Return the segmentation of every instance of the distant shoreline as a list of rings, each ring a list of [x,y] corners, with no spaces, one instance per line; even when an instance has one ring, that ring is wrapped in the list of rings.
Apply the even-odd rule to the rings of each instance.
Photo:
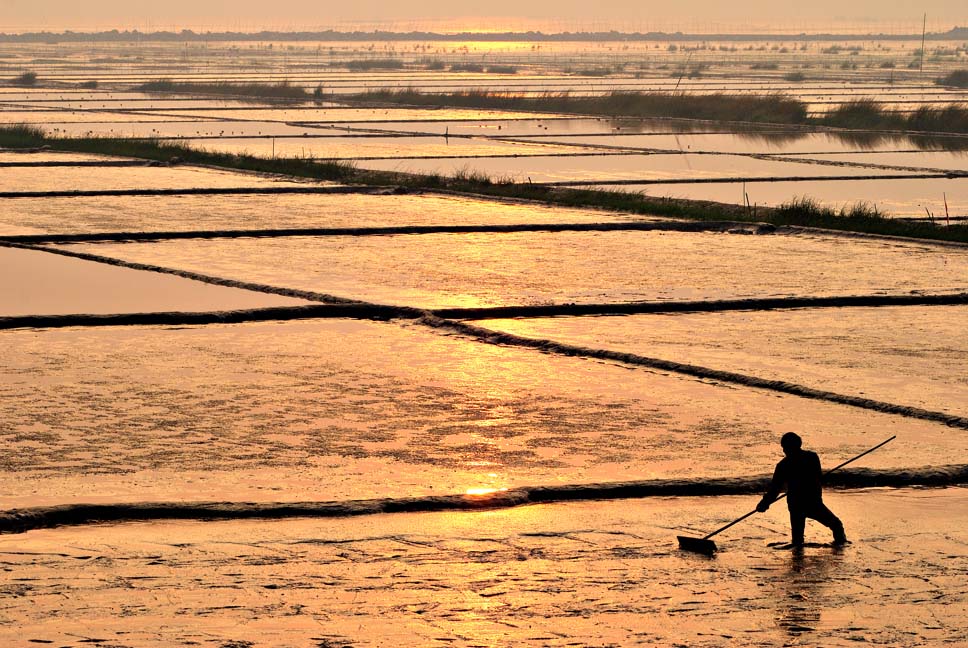
[[[0,33],[0,43],[114,42],[189,42],[274,41],[297,42],[361,41],[522,42],[663,42],[673,41],[686,42],[725,41],[748,42],[775,41],[815,41],[820,42],[869,40],[892,41],[921,40],[921,34],[842,34],[820,33],[782,34],[697,34],[657,32],[572,32],[546,33],[537,31],[488,33],[471,32],[445,33],[421,31],[400,32],[384,31],[315,31],[197,32],[191,30],[146,32],[135,30],[112,30],[93,32],[48,32]],[[925,40],[937,41],[968,40],[968,27],[957,27],[945,32],[927,33]]]

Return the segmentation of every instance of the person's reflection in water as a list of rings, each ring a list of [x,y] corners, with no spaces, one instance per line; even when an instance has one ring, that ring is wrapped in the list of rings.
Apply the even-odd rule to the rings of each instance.
[[[842,550],[835,548],[833,550],[825,549],[820,554],[810,554],[798,549],[792,552],[790,565],[787,573],[782,575],[777,583],[779,608],[777,612],[777,623],[790,635],[795,636],[819,630],[823,610],[832,606],[824,592],[825,586],[839,572],[842,559]]]

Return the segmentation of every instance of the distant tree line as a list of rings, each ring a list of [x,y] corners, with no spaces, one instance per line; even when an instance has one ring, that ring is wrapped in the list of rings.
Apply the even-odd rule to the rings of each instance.
[[[493,42],[532,41],[542,42],[595,41],[619,42],[636,41],[681,41],[690,42],[713,41],[786,41],[907,40],[919,40],[921,34],[831,34],[827,33],[807,34],[696,34],[656,32],[575,32],[545,33],[536,31],[492,33],[463,32],[454,34],[418,31],[403,32],[381,31],[359,31],[347,32],[330,30],[307,32],[285,31],[237,32],[197,32],[186,29],[179,31],[142,32],[137,30],[115,30],[96,32],[34,32],[14,34],[0,34],[0,42],[29,43],[88,42],[122,42],[145,41],[151,42],[306,41],[485,41]],[[968,40],[968,27],[956,27],[946,32],[926,34],[928,40]]]

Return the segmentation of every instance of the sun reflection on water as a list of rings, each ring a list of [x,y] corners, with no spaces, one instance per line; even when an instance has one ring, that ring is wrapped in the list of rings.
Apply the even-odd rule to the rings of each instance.
[[[503,492],[508,491],[507,487],[496,488],[486,487],[473,487],[466,490],[466,495],[479,496],[488,495],[499,492]]]

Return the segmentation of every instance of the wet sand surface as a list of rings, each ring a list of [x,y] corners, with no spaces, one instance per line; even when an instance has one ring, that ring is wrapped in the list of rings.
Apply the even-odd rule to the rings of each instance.
[[[902,469],[958,463],[966,455],[965,431],[937,423],[645,369],[486,344],[411,324],[328,320],[197,327],[133,327],[0,331],[0,500],[0,509],[93,501],[110,503],[153,500],[192,501],[281,501],[437,495],[474,489],[688,477],[699,478],[769,474],[776,460],[776,438],[794,428],[833,465],[896,433],[902,437],[864,461],[865,468]]]
[[[477,324],[490,329],[593,348],[606,348],[803,384],[826,390],[963,415],[968,414],[968,381],[964,369],[968,364],[968,342],[961,333],[968,318],[968,307],[882,308],[805,309],[761,312],[649,315],[618,317],[545,318],[483,321]]]
[[[126,260],[213,274],[223,277],[317,291],[380,303],[433,308],[558,303],[600,303],[651,300],[729,299],[747,297],[961,292],[968,281],[968,256],[962,250],[921,243],[815,235],[783,236],[745,236],[716,233],[653,232],[566,232],[510,234],[430,234],[422,236],[297,238],[219,241],[172,241],[144,244],[102,244],[67,246],[72,249]]]
[[[311,303],[304,300],[202,283],[174,276],[119,267],[51,254],[43,251],[0,247],[0,274],[5,280],[0,282],[0,317],[34,315],[139,313],[148,312],[234,310],[280,306],[296,306]]]
[[[696,535],[750,509],[756,500],[748,497],[654,499],[538,505],[487,512],[383,515],[333,520],[138,523],[53,529],[0,537],[0,639],[6,645],[106,646],[121,647],[191,645],[224,648],[284,646],[659,646],[909,646],[966,645],[968,637],[963,621],[968,610],[968,517],[968,495],[963,487],[940,490],[877,490],[827,493],[827,504],[843,518],[854,543],[842,550],[810,546],[801,553],[771,550],[766,543],[784,540],[788,529],[782,504],[717,538],[721,551],[714,559],[677,550],[675,534]],[[827,542],[826,530],[809,522],[807,542]]]

